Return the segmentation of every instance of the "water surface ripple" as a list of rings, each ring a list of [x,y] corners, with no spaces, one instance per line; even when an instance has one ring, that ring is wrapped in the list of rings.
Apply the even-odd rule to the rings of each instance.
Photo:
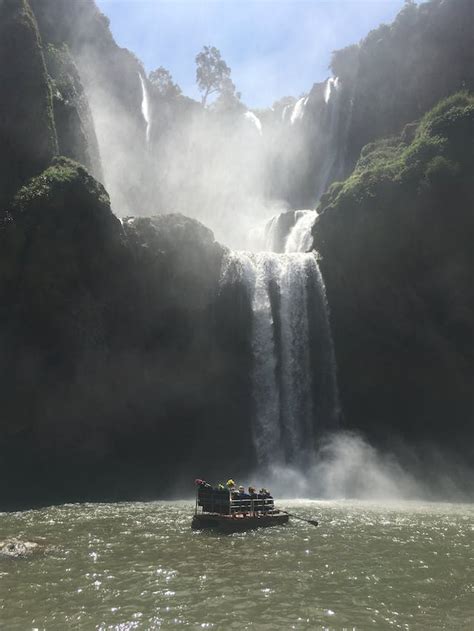
[[[147,629],[185,627],[192,629],[252,629],[273,631],[277,629],[474,629],[474,506],[465,505],[405,503],[387,505],[346,501],[328,502],[297,500],[283,503],[293,513],[321,519],[318,528],[294,520],[289,525],[245,533],[220,535],[190,531],[190,522],[193,505],[189,502],[66,505],[33,511],[0,514],[0,539],[12,537],[40,542],[44,548],[27,559],[0,559],[0,628],[5,629]]]

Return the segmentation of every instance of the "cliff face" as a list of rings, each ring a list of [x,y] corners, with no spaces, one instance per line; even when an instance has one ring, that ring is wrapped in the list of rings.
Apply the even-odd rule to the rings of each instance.
[[[72,3],[67,13],[62,3],[31,1],[41,29],[41,37],[29,5],[21,0],[1,4],[1,27],[9,35],[1,40],[0,73],[12,83],[3,98],[5,116],[1,150],[2,164],[18,156],[3,185],[0,221],[0,387],[3,409],[0,439],[2,454],[1,475],[9,482],[2,496],[2,506],[73,498],[154,496],[164,480],[179,468],[191,476],[206,462],[202,475],[209,475],[225,460],[234,471],[253,462],[253,449],[229,452],[226,428],[232,424],[248,436],[251,422],[249,328],[250,310],[246,296],[238,296],[239,310],[234,310],[237,290],[219,290],[221,262],[226,250],[215,242],[212,232],[194,220],[176,214],[144,219],[128,219],[121,223],[112,213],[107,192],[85,169],[100,177],[101,167],[88,103],[101,89],[109,105],[115,98],[126,124],[112,144],[120,154],[128,154],[127,138],[144,147],[144,124],[141,108],[140,65],[129,52],[118,49],[94,3]],[[135,180],[136,200],[126,164],[112,164],[122,178],[128,206],[147,197],[139,179]],[[24,119],[14,117],[21,98],[27,98]],[[11,57],[13,49],[24,51],[24,57]],[[58,152],[78,161],[54,157]]]
[[[418,119],[441,99],[461,89],[474,89],[474,4],[469,0],[432,0],[417,5],[407,4],[392,24],[379,26],[359,43],[333,53],[331,70],[338,83],[333,98],[329,99],[323,84],[315,84],[306,97],[282,110],[276,107],[269,119],[269,142],[275,146],[273,173],[275,189],[294,208],[314,207],[330,183],[346,177],[351,173],[363,147],[376,139],[401,132],[405,125]]]
[[[219,293],[219,278],[224,248],[216,243],[211,232],[196,221],[177,215],[125,221],[123,225],[113,216],[106,191],[80,165],[61,157],[19,191],[8,213],[2,214],[1,233],[0,387],[3,409],[0,447],[4,455],[1,473],[10,482],[1,499],[7,503],[88,498],[154,496],[157,487],[177,470],[192,476],[200,466],[203,474],[216,474],[224,459],[235,470],[253,463],[253,450],[228,452],[228,427],[234,425],[242,432],[250,433],[251,407],[248,380],[249,367],[245,318],[248,308],[236,315],[233,297]]]
[[[442,102],[401,136],[378,142],[365,148],[351,177],[343,183],[334,184],[321,201],[321,213],[313,229],[315,246],[322,256],[321,267],[325,278],[331,312],[343,405],[348,426],[366,430],[368,434],[382,440],[398,434],[407,438],[457,447],[466,453],[464,446],[472,437],[474,354],[474,262],[472,244],[474,234],[472,168],[474,157],[472,143],[465,143],[474,133],[474,99],[466,93],[460,93]]]
[[[77,68],[67,44],[56,46],[49,43],[44,47],[46,66],[50,77],[53,97],[53,108],[56,131],[58,139],[58,148],[59,154],[70,158],[84,165],[98,180],[103,180],[103,175],[98,144],[88,99]]]
[[[35,18],[26,0],[3,0],[0,4],[0,81],[1,85],[0,106],[0,207],[5,204],[14,192],[30,177],[42,171],[57,152],[57,141],[53,113],[51,89],[46,69],[40,37]]]
[[[142,97],[140,74],[144,75],[143,66],[131,52],[118,46],[111,35],[107,19],[98,9],[93,0],[69,3],[66,11],[63,0],[30,0],[44,44],[48,46],[50,65],[53,78],[59,86],[59,96],[55,101],[60,120],[71,135],[76,115],[70,108],[71,100],[67,95],[74,94],[73,101],[80,119],[80,126],[76,124],[75,139],[67,144],[76,148],[75,153],[62,151],[65,155],[78,159],[92,169],[93,175],[106,183],[111,194],[115,212],[121,215],[133,213],[141,214],[146,196],[142,193],[146,174],[145,141],[146,125],[141,111]],[[81,140],[81,132],[87,137],[87,156]],[[61,87],[66,87],[66,100]],[[93,125],[89,109],[93,114]],[[99,168],[99,146],[101,164]]]
[[[441,99],[463,88],[474,89],[474,6],[470,0],[434,0],[416,5],[408,3],[391,25],[383,25],[373,31],[357,46],[353,46],[334,53],[332,61],[332,70],[351,93],[353,101],[350,111],[351,121],[347,141],[348,164],[352,168],[363,146],[375,139],[394,133],[400,133],[404,125],[419,118]]]

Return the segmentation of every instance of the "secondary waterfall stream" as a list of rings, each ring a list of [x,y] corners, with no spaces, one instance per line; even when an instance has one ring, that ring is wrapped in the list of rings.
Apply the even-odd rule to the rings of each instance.
[[[141,73],[139,73],[142,91],[142,99],[141,108],[143,117],[146,124],[146,140],[147,144],[149,143],[150,135],[151,122],[150,115],[150,109],[148,93],[145,81]]]

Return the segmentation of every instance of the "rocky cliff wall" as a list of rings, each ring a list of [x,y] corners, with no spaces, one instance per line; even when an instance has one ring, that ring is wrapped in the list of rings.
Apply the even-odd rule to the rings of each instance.
[[[177,486],[176,470],[183,475],[217,475],[224,461],[234,472],[252,464],[254,456],[250,439],[242,450],[229,447],[229,427],[249,437],[252,418],[249,380],[249,307],[243,295],[236,310],[235,295],[220,291],[219,280],[224,248],[216,243],[211,232],[194,220],[178,215],[120,221],[112,214],[106,191],[78,164],[61,157],[19,191],[9,210],[1,216],[0,309],[0,388],[3,408],[0,447],[3,454],[1,473],[8,482],[2,493],[3,504],[101,497],[153,497],[167,481],[169,490]]]
[[[457,448],[469,457],[473,432],[474,326],[474,263],[472,241],[474,236],[472,171],[474,160],[472,144],[465,141],[474,134],[474,99],[465,92],[444,100],[403,135],[369,145],[363,151],[354,172],[348,180],[333,185],[321,201],[322,210],[313,228],[315,246],[322,256],[321,266],[326,283],[331,312],[343,407],[347,426],[362,430],[381,441],[401,436],[412,441],[424,441]]]
[[[30,178],[43,170],[58,150],[54,119],[51,88],[46,68],[40,36],[35,18],[26,0],[1,0],[0,5],[0,83],[2,87],[0,97],[0,207],[5,204],[22,184]]]

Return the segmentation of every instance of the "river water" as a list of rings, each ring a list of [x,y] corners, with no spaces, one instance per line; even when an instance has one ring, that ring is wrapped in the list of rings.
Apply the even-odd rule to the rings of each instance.
[[[293,519],[290,525],[231,535],[220,535],[189,530],[193,503],[179,502],[68,505],[18,513],[0,513],[0,540],[9,537],[40,542],[42,550],[25,559],[0,559],[0,629],[146,629],[184,627],[192,629],[378,629],[474,629],[474,505],[410,502],[389,504],[336,501],[327,502],[298,500],[281,502],[284,507],[298,515],[320,519],[319,528]]]

